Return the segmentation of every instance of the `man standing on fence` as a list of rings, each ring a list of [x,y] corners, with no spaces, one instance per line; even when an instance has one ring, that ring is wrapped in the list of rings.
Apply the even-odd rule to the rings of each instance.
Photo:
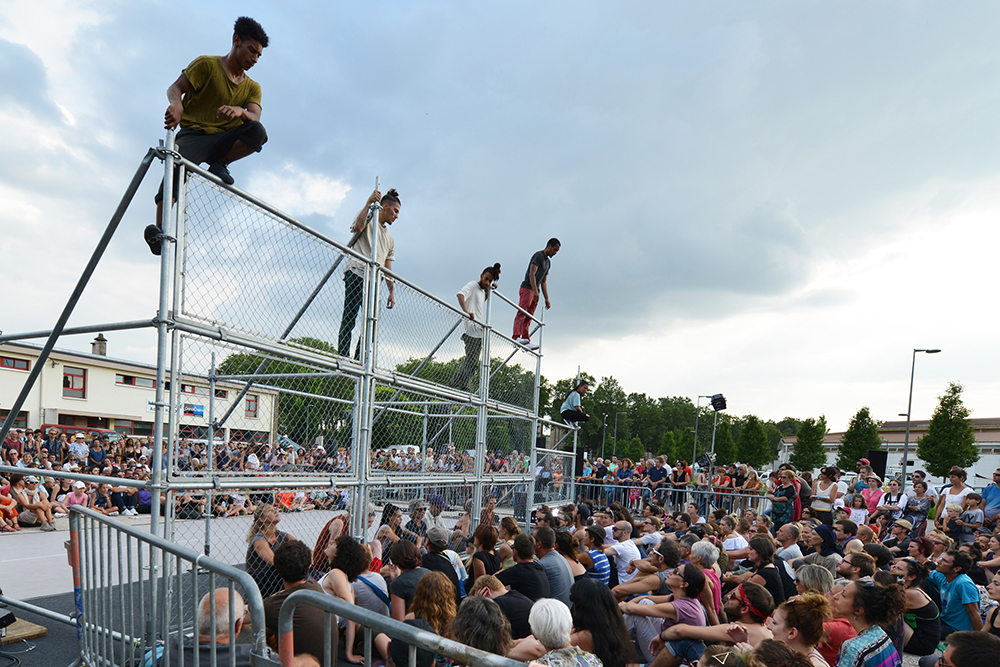
[[[542,296],[544,296],[546,310],[551,307],[547,287],[547,275],[551,264],[550,259],[560,250],[561,244],[557,238],[551,238],[544,249],[533,254],[530,261],[523,281],[519,290],[519,307],[524,311],[533,315]],[[513,337],[515,341],[531,350],[537,349],[539,345],[530,343],[530,317],[523,312],[518,311],[515,316],[513,330]]]
[[[453,376],[450,383],[452,387],[472,392],[473,378],[478,376],[478,368],[481,355],[485,304],[500,275],[500,263],[483,269],[479,281],[471,281],[456,295],[461,309],[470,319],[464,324],[465,330],[461,337],[465,346],[465,357]]]
[[[376,188],[358,213],[351,227],[351,233],[362,233],[353,247],[359,254],[370,258],[372,253],[373,226],[368,224],[368,212],[371,205],[376,202],[381,202],[382,207],[378,215],[377,255],[375,259],[377,264],[391,270],[395,255],[394,239],[388,228],[398,217],[401,205],[398,193],[395,189],[390,189],[384,196]],[[345,287],[344,307],[338,342],[338,353],[345,357],[350,355],[351,338],[364,293],[364,277],[367,266],[359,261],[348,259],[344,273]],[[393,308],[395,303],[394,294],[394,282],[386,276],[388,292],[387,308]],[[360,340],[355,352],[355,358],[360,358]]]
[[[235,23],[231,50],[226,56],[200,56],[189,64],[167,91],[169,104],[165,113],[165,129],[181,128],[175,138],[175,146],[180,155],[195,163],[208,163],[208,171],[231,186],[235,182],[228,169],[230,163],[260,151],[268,136],[261,122],[261,86],[246,75],[246,71],[255,65],[269,41],[261,25],[249,17],[239,17]],[[155,199],[157,206],[156,224],[145,227],[144,237],[154,255],[160,255],[160,224],[162,220],[162,183]],[[174,197],[177,190],[177,181],[175,177]]]

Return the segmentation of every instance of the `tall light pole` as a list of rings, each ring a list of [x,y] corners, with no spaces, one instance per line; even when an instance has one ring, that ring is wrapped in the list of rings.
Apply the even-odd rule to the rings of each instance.
[[[618,415],[627,413],[623,411],[621,412],[616,412],[615,417],[616,417],[615,422],[614,434],[613,447],[613,456],[616,456],[617,438],[617,421]]]
[[[715,440],[718,416],[719,411],[725,410],[727,406],[725,398],[721,393],[712,396],[711,401],[714,411],[715,409],[711,450],[712,457],[714,457]]]
[[[606,413],[602,415],[603,427],[602,442],[601,457],[603,458],[605,455],[606,430],[606,419],[607,415]]]
[[[696,410],[696,423],[694,433],[693,453],[691,463],[693,467],[696,457],[697,459],[697,441],[698,421],[700,413],[700,398],[712,398],[712,396],[706,395],[699,395],[697,399]]]
[[[913,349],[911,368],[911,378],[909,390],[908,404],[906,416],[906,428],[904,440],[903,460],[901,470],[901,485],[905,490],[906,484],[906,480],[908,457],[908,453],[909,437],[911,421],[912,399],[915,368],[915,359],[916,353],[921,352],[929,354],[935,354],[942,351],[939,349]]]

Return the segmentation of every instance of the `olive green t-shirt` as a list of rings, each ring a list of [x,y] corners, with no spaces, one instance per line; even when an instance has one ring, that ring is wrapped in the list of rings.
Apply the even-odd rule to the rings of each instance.
[[[236,128],[245,122],[241,119],[224,120],[216,116],[219,106],[230,105],[244,108],[250,103],[261,104],[261,86],[245,74],[242,84],[237,85],[231,81],[224,70],[220,56],[200,56],[190,63],[183,71],[192,86],[192,90],[184,95],[182,101],[184,108],[180,124],[182,129],[200,130],[208,134],[218,133]]]

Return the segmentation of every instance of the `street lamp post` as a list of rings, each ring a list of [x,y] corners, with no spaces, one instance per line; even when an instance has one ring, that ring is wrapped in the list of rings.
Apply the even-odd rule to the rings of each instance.
[[[616,412],[615,417],[616,417],[615,422],[614,434],[613,445],[613,456],[616,456],[617,438],[617,423],[618,415],[625,414],[624,410],[623,412]]]
[[[603,426],[602,424],[602,442],[601,457],[604,458],[605,454],[606,432],[606,419],[607,415],[606,413],[602,415]]]
[[[713,433],[712,438],[711,453],[714,457],[715,440],[718,416],[719,411],[725,410],[727,406],[725,398],[722,394],[716,394],[711,397],[711,402],[714,410],[715,410],[713,426]]]
[[[697,440],[698,422],[700,414],[700,398],[707,398],[711,399],[713,396],[705,395],[699,395],[697,399],[696,410],[696,420],[694,436],[693,451],[692,459],[691,464],[693,465],[697,457]]]
[[[911,366],[911,377],[909,391],[908,404],[906,416],[906,428],[904,442],[903,459],[901,469],[901,485],[905,490],[908,459],[908,453],[909,437],[911,421],[912,399],[915,368],[915,359],[916,353],[921,352],[929,354],[935,354],[942,351],[939,349],[914,349],[913,352]]]

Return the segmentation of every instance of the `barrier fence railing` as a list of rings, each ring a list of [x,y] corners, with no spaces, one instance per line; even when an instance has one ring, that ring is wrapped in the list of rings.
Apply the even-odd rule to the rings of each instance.
[[[77,611],[76,619],[81,658],[85,664],[116,666],[145,663],[154,656],[163,664],[184,665],[184,646],[196,646],[200,639],[211,648],[211,658],[199,657],[195,650],[192,664],[216,665],[215,653],[219,644],[235,645],[246,614],[249,618],[249,651],[258,665],[273,664],[266,644],[263,602],[255,581],[245,572],[137,528],[127,526],[94,511],[75,505],[70,512],[70,554]],[[198,611],[204,595],[208,595],[207,610]],[[229,653],[228,665],[235,665],[236,650]],[[220,589],[226,594],[215,597]]]
[[[396,667],[416,667],[417,650],[422,649],[452,660],[455,664],[482,667],[526,667],[524,663],[500,656],[472,647],[345,602],[335,597],[312,591],[299,590],[289,595],[281,606],[278,619],[279,653],[282,667],[292,667],[295,653],[293,625],[293,615],[296,608],[305,605],[318,608],[324,612],[325,644],[323,667],[333,667],[331,644],[334,640],[330,631],[331,617],[335,615],[361,625],[364,629],[364,667],[371,667],[373,638],[376,633],[384,634],[394,640],[402,641],[409,645],[407,666],[396,664]]]

